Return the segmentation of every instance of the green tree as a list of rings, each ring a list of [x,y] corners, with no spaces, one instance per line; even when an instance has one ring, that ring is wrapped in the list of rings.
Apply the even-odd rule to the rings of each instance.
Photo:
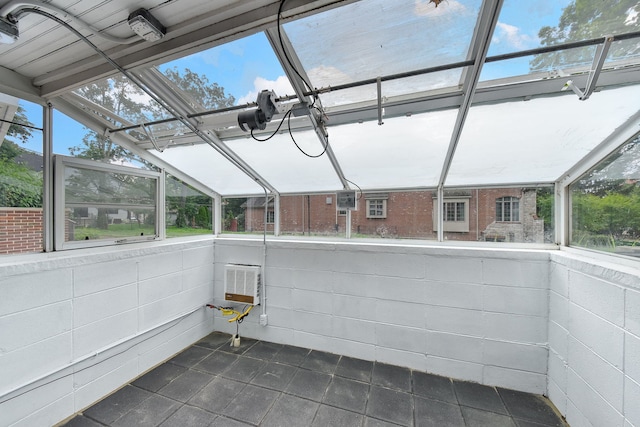
[[[81,96],[112,112],[126,121],[118,122],[113,116],[97,112],[104,119],[112,123],[114,127],[121,126],[128,122],[140,123],[149,120],[146,114],[149,108],[139,101],[146,96],[143,91],[123,76],[118,75],[113,78],[90,84],[77,91]],[[115,143],[111,139],[91,130],[87,130],[87,134],[83,137],[82,144],[69,148],[71,156],[106,162],[110,162],[114,160],[133,160],[137,158],[124,148]]]
[[[78,90],[80,95],[113,113],[105,114],[96,108],[96,113],[115,127],[136,123],[142,123],[166,117],[167,113],[160,105],[150,100],[142,90],[123,76],[117,76],[113,78],[88,85]],[[232,96],[226,96],[222,87],[215,83],[210,83],[206,76],[195,73],[188,69],[181,71],[174,68],[166,71],[166,77],[204,108],[221,108],[233,105],[235,101]],[[115,160],[136,161],[147,164],[108,138],[88,129],[80,145],[70,148],[70,155],[105,162],[111,162]],[[167,197],[169,209],[177,214],[176,225],[186,227],[194,223],[200,204],[210,205],[210,198],[200,195],[200,200],[189,200],[193,197],[190,191],[185,191]],[[130,134],[141,140],[147,139],[145,133],[134,132]],[[106,188],[105,183],[91,182],[91,188]],[[99,209],[98,219],[106,219],[106,211]],[[73,178],[80,183],[86,179],[79,175]],[[103,228],[107,227],[107,221],[102,220],[99,225]],[[168,128],[179,126],[170,123]],[[117,120],[118,116],[124,120]]]
[[[636,0],[620,0],[614,1],[592,0],[575,0],[564,9],[557,26],[545,26],[540,29],[538,34],[542,46],[551,46],[568,42],[599,38],[611,34],[618,34],[636,31],[640,30],[640,20],[637,15],[640,11],[640,3]],[[593,48],[586,47],[542,54],[534,57],[529,64],[532,71],[546,70],[569,65],[582,64],[590,64],[593,59]],[[613,43],[608,55],[613,58],[622,58],[628,55],[637,55],[637,44],[634,40],[630,42]]]
[[[192,99],[206,109],[218,109],[233,106],[235,102],[235,98],[230,95],[225,95],[224,88],[215,83],[210,83],[206,75],[201,75],[193,72],[187,68],[181,73],[175,66],[174,68],[165,70],[164,74],[184,92],[191,96]]]
[[[31,128],[19,125],[33,126],[26,116],[26,112],[22,106],[18,106],[12,122],[8,128],[7,135],[0,146],[0,206],[7,207],[42,207],[42,192],[43,184],[41,172],[36,172],[16,160],[25,150],[19,146],[19,143],[26,143],[32,135]]]
[[[5,207],[42,207],[42,177],[41,173],[36,172],[21,164],[5,159],[0,159],[0,169],[2,172],[0,175],[0,206]]]

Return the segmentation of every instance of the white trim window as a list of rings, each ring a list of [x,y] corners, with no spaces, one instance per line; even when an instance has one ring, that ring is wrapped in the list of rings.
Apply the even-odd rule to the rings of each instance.
[[[519,222],[520,199],[516,197],[510,196],[504,196],[506,197],[496,198],[496,222]]]
[[[268,210],[267,213],[267,224],[274,224],[275,222],[275,211],[273,210]]]
[[[445,198],[443,202],[443,215],[444,217],[443,224],[445,232],[469,232],[469,198],[464,197],[462,198]],[[434,211],[433,216],[433,227],[434,231],[437,231],[437,211]],[[434,198],[434,202],[438,199]]]
[[[387,197],[373,196],[368,196],[366,200],[366,218],[373,219],[383,219],[387,217]]]
[[[55,250],[83,247],[100,246],[152,240],[164,237],[164,188],[160,173],[158,172],[57,155],[55,159],[55,178],[54,183],[55,205]]]

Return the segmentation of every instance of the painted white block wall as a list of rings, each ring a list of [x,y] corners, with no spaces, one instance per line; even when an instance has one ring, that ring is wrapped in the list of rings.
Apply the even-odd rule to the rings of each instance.
[[[256,308],[241,326],[241,335],[405,366],[461,379],[548,395],[573,426],[640,427],[640,275],[636,264],[626,267],[565,251],[512,250],[501,247],[478,249],[392,244],[280,241],[268,241],[266,274],[268,327],[257,324],[262,307]],[[215,329],[233,333],[236,328],[213,311],[201,308],[205,301],[223,302],[223,265],[229,263],[263,264],[263,246],[260,240],[223,238],[194,241],[169,241],[160,244],[0,258],[0,425],[52,425],[95,401]],[[60,369],[80,359],[74,368]],[[42,380],[19,387],[42,376]]]
[[[255,308],[240,327],[240,335],[321,350],[369,360],[375,360],[461,379],[536,393],[547,393],[547,345],[549,298],[549,253],[545,251],[427,247],[382,244],[279,241],[267,241],[266,289],[268,324],[265,328],[257,323],[262,307]],[[222,238],[215,241],[215,302],[223,305],[223,265],[230,263],[262,265],[263,242]],[[215,328],[235,334],[235,324],[218,321]]]
[[[137,376],[211,332],[213,328],[213,315],[203,306],[213,298],[213,250],[212,237],[194,241],[172,240],[150,245],[130,245],[119,247],[0,258],[0,426],[42,426],[53,425],[105,396]]]
[[[551,253],[550,276],[549,356],[549,397],[566,417],[572,427],[591,426],[614,426],[635,427],[640,426],[640,272],[635,264],[630,263],[628,267],[599,255],[589,259],[583,254],[564,252]]]

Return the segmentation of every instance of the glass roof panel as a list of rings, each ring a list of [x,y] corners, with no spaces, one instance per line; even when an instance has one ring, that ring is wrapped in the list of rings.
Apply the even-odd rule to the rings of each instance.
[[[228,146],[245,160],[250,166],[256,170],[272,185],[281,193],[328,191],[338,190],[342,188],[340,181],[327,155],[323,154],[315,159],[305,155],[299,150],[304,150],[308,155],[317,156],[323,152],[323,147],[318,137],[313,130],[292,132],[295,142],[301,149],[298,149],[287,131],[277,135],[265,142],[259,142],[252,139],[241,139],[227,142]]]
[[[439,178],[458,110],[444,110],[404,117],[386,118],[383,125],[378,125],[376,121],[343,125],[329,128],[329,137],[332,147],[347,178],[363,189],[379,189],[435,187]]]
[[[222,156],[213,148],[205,143],[192,146],[184,146],[166,149],[162,152],[148,150],[153,154],[178,169],[183,171],[203,184],[222,195],[264,194],[262,188],[252,179]]]
[[[426,0],[368,0],[356,2],[285,24],[284,28],[314,88],[323,88],[442,65],[466,60],[481,4],[481,0],[449,0],[441,2],[436,9],[435,3]],[[418,87],[420,91],[441,86],[442,77],[423,76]],[[460,75],[458,70],[446,79],[454,79]],[[417,89],[413,87],[405,89],[403,93],[411,93]],[[330,106],[330,102],[323,99],[323,105]]]
[[[568,76],[575,73],[588,72],[591,68],[596,50],[596,46],[589,46],[584,48],[564,50],[565,58],[571,56],[573,52],[579,51],[582,58],[581,62],[566,62],[562,61],[549,63],[544,66],[541,63],[538,67],[533,65],[543,55],[531,55],[505,60],[486,62],[483,66],[480,77],[481,82],[518,76],[518,80],[523,81],[553,77],[565,75]],[[532,74],[538,74],[536,77]]]
[[[523,2],[519,0],[504,0],[498,23],[495,30],[488,53],[489,57],[497,55],[585,40],[601,38],[607,35],[618,35],[640,30],[640,20],[638,16],[640,5],[636,0],[625,0],[613,2],[556,0],[541,0],[533,2]],[[488,66],[482,73],[481,80],[493,79],[498,69],[500,74],[505,77],[528,74],[532,72],[571,68],[584,65],[591,66],[595,48],[590,46],[581,48],[541,54],[525,59],[498,62]],[[638,38],[630,42],[613,43],[609,57],[611,59],[627,58],[631,55],[638,55]]]
[[[488,105],[475,106],[471,108],[446,181],[447,186],[531,183],[553,182],[611,134],[619,126],[639,111],[640,85],[615,88],[594,93],[587,101],[580,101],[574,93],[550,97]]]
[[[113,77],[100,80],[74,90],[75,94],[88,101],[82,106],[86,110],[93,111],[94,113],[112,123],[114,127],[129,126],[135,124],[173,117],[170,113],[125,76],[120,74]]]
[[[387,81],[381,82],[381,94],[383,98],[383,102],[388,99],[398,96],[410,94],[414,95],[423,93],[426,91],[445,88],[455,88],[456,90],[462,74],[462,68],[455,69]],[[347,105],[353,103],[377,100],[377,84],[371,84],[340,90],[332,91],[319,95],[323,105],[329,113],[332,107]]]
[[[159,65],[158,69],[180,88],[201,104],[198,109],[208,110],[255,102],[260,91],[266,89],[274,91],[277,96],[293,95],[294,92],[264,33],[257,33],[253,35]],[[193,83],[199,83],[207,89],[196,90]]]
[[[634,39],[615,41],[613,42],[607,56],[605,67],[610,66],[619,66],[640,63],[640,38],[636,38]],[[635,27],[636,31],[640,30],[640,28]]]

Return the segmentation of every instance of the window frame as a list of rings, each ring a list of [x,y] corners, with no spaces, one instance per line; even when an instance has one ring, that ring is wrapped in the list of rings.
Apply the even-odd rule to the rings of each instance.
[[[377,197],[366,198],[366,219],[387,219],[387,198]],[[380,202],[380,207],[375,207],[374,210],[380,210],[381,214],[371,213],[372,208],[371,205],[372,203],[376,203]]]
[[[266,216],[266,224],[275,224],[275,211],[272,207],[271,209],[267,209]]]
[[[72,249],[107,246],[165,239],[165,234],[164,214],[165,210],[165,197],[163,171],[159,172],[99,162],[91,160],[59,155],[53,156],[54,168],[54,250],[58,251]],[[66,168],[71,168],[110,173],[116,173],[152,179],[156,181],[155,202],[155,234],[151,236],[135,236],[124,238],[108,238],[91,240],[71,241],[65,241],[65,231],[66,225],[65,216],[66,194],[65,183],[65,172]]]
[[[503,196],[496,199],[496,204],[495,221],[497,222],[514,223],[520,223],[520,198],[513,196]],[[509,206],[509,215],[510,219],[505,219],[505,206]],[[517,218],[513,220],[514,205],[517,205]],[[498,214],[498,207],[499,203],[501,205],[500,216]]]
[[[450,232],[469,233],[469,201],[471,196],[463,196],[461,197],[444,197],[442,202],[443,204],[443,209],[442,211],[444,216],[443,225],[444,232]],[[456,220],[452,221],[447,219],[446,215],[447,211],[447,205],[452,203],[463,203],[464,205],[463,209],[464,215],[464,220]],[[432,217],[433,221],[433,228],[434,232],[438,232],[438,225],[437,210],[434,208]],[[433,198],[435,202],[434,206],[437,206],[437,198]]]

